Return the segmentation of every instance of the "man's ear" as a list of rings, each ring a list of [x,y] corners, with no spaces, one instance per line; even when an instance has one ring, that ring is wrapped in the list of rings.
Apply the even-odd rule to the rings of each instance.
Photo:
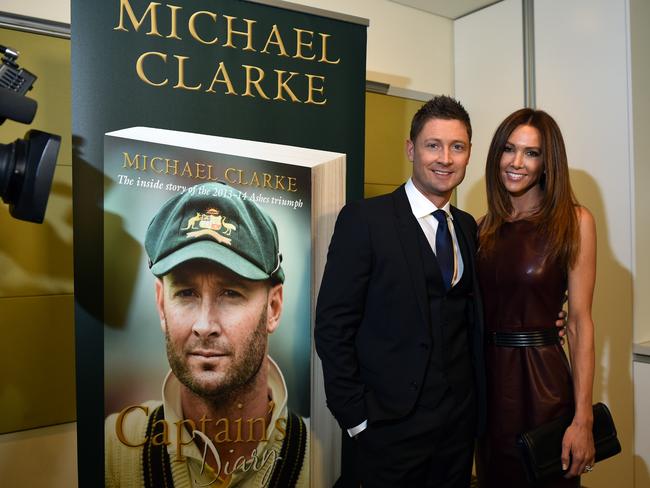
[[[414,148],[414,142],[410,140],[412,139],[407,139],[405,144],[406,154],[410,162],[413,162]]]
[[[160,325],[163,332],[166,332],[166,322],[164,312],[164,286],[162,278],[156,278],[155,285],[155,291],[156,305],[160,320]]]
[[[283,284],[278,284],[271,287],[268,294],[267,305],[267,333],[273,333],[279,324],[280,319],[283,307]]]

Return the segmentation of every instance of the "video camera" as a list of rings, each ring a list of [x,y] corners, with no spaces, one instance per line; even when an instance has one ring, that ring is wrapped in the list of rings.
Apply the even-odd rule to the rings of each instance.
[[[4,202],[8,204],[10,213],[14,218],[37,223],[43,222],[57,157],[61,140],[60,136],[36,130],[30,130],[25,134],[24,139],[19,139],[9,144],[0,144],[0,196]],[[30,90],[37,77],[17,64],[18,52],[0,44],[0,53],[3,57],[0,66],[0,126],[7,118],[27,125],[32,122],[37,110],[37,102],[25,96],[26,92]]]

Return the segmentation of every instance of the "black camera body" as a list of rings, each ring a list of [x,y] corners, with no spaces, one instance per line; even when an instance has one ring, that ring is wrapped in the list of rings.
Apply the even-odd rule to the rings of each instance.
[[[19,54],[18,52],[4,46],[0,46],[0,51],[3,55],[2,64],[0,67],[0,87],[10,90],[21,95],[25,95],[32,87],[37,78],[34,74],[18,66],[16,62]]]
[[[0,144],[0,198],[9,205],[10,214],[15,218],[41,224],[44,217],[61,140],[60,136],[36,130],[29,130],[23,139],[19,139],[9,144]],[[18,52],[0,45],[0,52],[3,56],[0,66],[0,125],[8,118],[15,121],[27,124],[31,123],[37,110],[37,102],[25,96],[32,87],[37,78],[33,73],[19,67],[17,63]]]

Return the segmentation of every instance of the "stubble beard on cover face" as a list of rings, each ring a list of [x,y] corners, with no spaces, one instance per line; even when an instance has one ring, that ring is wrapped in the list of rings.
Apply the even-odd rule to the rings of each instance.
[[[211,387],[204,385],[200,379],[195,378],[185,359],[185,352],[193,347],[199,346],[207,348],[211,348],[215,341],[207,340],[198,340],[189,347],[185,345],[180,352],[174,347],[167,328],[165,335],[168,360],[172,371],[178,380],[194,394],[217,405],[228,405],[237,397],[254,387],[254,379],[260,371],[266,354],[266,346],[267,338],[266,329],[267,319],[266,306],[261,313],[257,326],[244,345],[238,348],[240,354],[229,367],[225,374],[218,384]],[[227,350],[232,354],[234,349],[230,346]]]

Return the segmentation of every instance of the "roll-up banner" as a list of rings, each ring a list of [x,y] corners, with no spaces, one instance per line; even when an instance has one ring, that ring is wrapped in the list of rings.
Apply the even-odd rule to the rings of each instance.
[[[329,225],[343,201],[362,197],[363,173],[366,22],[284,2],[259,2],[230,0],[157,2],[118,0],[95,2],[72,0],[74,250],[79,486],[152,487],[211,486],[284,487],[331,486],[339,454],[330,447],[339,434],[314,385],[315,372],[312,340],[313,304]]]

